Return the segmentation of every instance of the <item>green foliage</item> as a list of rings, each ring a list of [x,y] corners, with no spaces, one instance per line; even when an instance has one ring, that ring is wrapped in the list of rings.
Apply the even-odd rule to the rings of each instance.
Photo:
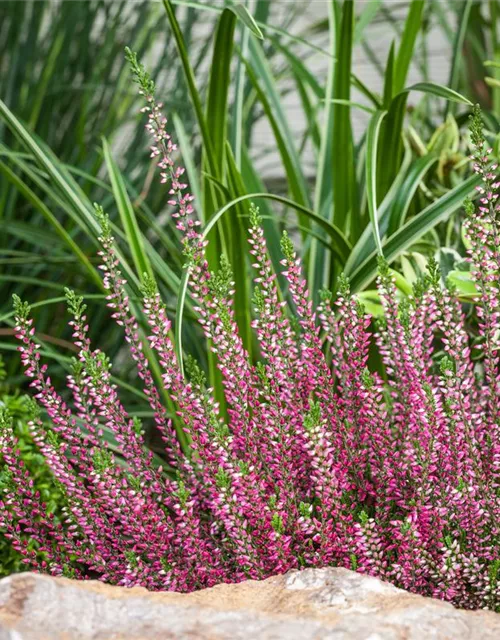
[[[17,440],[17,446],[21,453],[21,457],[25,465],[34,481],[34,489],[40,492],[48,513],[58,514],[64,503],[64,498],[60,487],[55,483],[44,459],[33,440],[28,424],[31,419],[39,417],[38,405],[29,397],[10,390],[2,380],[5,369],[3,360],[0,355],[0,431],[12,430]],[[13,549],[9,540],[0,534],[0,577],[24,570],[20,555]],[[16,493],[16,486],[7,467],[0,460],[0,492]],[[53,432],[48,431],[56,444],[57,435]]]

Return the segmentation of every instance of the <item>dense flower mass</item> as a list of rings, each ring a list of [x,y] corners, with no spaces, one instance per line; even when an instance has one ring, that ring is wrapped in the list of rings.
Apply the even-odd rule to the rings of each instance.
[[[255,311],[253,326],[260,349],[260,362],[251,361],[240,338],[233,308],[234,289],[229,266],[223,259],[220,271],[211,272],[183,173],[172,160],[175,151],[151,81],[132,53],[128,55],[146,100],[147,126],[154,138],[153,152],[169,191],[191,271],[190,288],[205,335],[216,353],[224,386],[228,418],[224,420],[200,369],[191,362],[187,380],[178,361],[166,309],[152,280],[145,283],[143,307],[150,329],[149,344],[162,368],[163,390],[157,388],[118,265],[106,216],[97,208],[102,227],[102,268],[113,318],[122,326],[165,446],[165,470],[158,466],[145,446],[140,424],[122,407],[106,356],[90,344],[84,301],[68,291],[74,338],[80,354],[67,381],[74,401],[70,407],[54,389],[41,360],[27,304],[15,301],[21,356],[38,401],[53,422],[49,430],[35,413],[29,425],[65,499],[62,518],[50,515],[20,461],[7,414],[3,415],[0,447],[4,465],[0,511],[0,524],[31,568],[84,579],[94,577],[119,585],[187,591],[229,581],[264,577],[293,568],[339,565],[383,578],[413,592],[445,599],[466,608],[500,608],[500,498],[499,350],[500,346],[500,232],[495,177],[477,114],[472,125],[475,170],[483,177],[477,208],[469,203],[466,228],[475,283],[479,338],[472,343],[462,306],[454,292],[444,287],[435,263],[407,300],[398,304],[389,268],[381,261],[377,287],[386,313],[373,334],[373,321],[349,291],[349,283],[342,278],[335,297],[324,291],[319,309],[313,309],[298,257],[288,236],[282,237],[283,275],[288,285],[289,305],[283,298],[269,259],[257,209],[251,209],[249,240],[255,275]],[[374,346],[382,357],[383,372],[368,370],[369,349]],[[188,456],[180,448],[172,419],[181,424],[190,443]],[[178,415],[170,416],[161,402],[164,391],[172,398]],[[117,447],[114,453],[102,438],[103,426],[112,432]]]

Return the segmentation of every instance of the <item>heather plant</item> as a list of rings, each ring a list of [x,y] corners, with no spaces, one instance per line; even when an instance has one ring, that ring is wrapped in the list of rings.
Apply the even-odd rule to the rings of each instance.
[[[0,523],[29,568],[82,579],[95,578],[119,585],[185,591],[307,567],[341,566],[379,577],[414,592],[447,600],[462,607],[500,609],[499,498],[500,440],[498,406],[500,232],[496,220],[498,187],[477,111],[473,117],[474,170],[482,179],[477,206],[467,203],[467,228],[480,336],[472,346],[464,313],[454,291],[444,287],[435,262],[407,300],[398,304],[393,278],[385,260],[379,259],[378,291],[385,311],[373,334],[372,320],[341,277],[336,296],[324,291],[318,309],[313,308],[300,260],[288,235],[282,236],[282,275],[288,285],[289,303],[283,299],[268,253],[258,209],[251,208],[248,237],[255,272],[253,327],[261,356],[256,364],[245,350],[235,319],[233,278],[228,261],[222,257],[219,271],[211,271],[205,253],[207,245],[180,167],[174,161],[176,146],[168,134],[161,104],[155,101],[153,83],[132,52],[127,53],[142,94],[161,181],[166,184],[190,273],[190,289],[203,330],[218,360],[227,407],[227,418],[222,414],[202,371],[193,360],[183,367],[172,338],[171,323],[153,278],[144,278],[143,309],[149,325],[149,346],[158,355],[164,390],[169,394],[190,444],[188,456],[182,453],[177,435],[150,370],[137,320],[132,315],[109,221],[101,207],[95,207],[101,226],[101,267],[113,319],[121,326],[164,443],[166,465],[159,467],[145,446],[142,428],[121,403],[107,356],[90,342],[84,299],[67,290],[75,346],[80,350],[67,384],[74,398],[70,406],[52,384],[41,358],[28,304],[15,297],[16,323],[22,361],[37,399],[50,418],[50,427],[35,413],[29,423],[34,439],[65,499],[59,520],[51,516],[23,465],[16,436],[3,419],[0,449],[11,483],[2,489]],[[374,346],[381,353],[383,372],[368,370],[369,349]],[[114,434],[114,450],[102,438],[103,426]]]

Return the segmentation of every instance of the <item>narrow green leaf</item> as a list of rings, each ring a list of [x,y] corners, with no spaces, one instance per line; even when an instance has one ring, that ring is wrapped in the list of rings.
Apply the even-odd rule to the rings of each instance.
[[[310,88],[318,99],[325,99],[325,89],[314,74],[310,71],[301,57],[295,54],[291,48],[282,44],[279,40],[273,37],[272,40],[273,45],[286,57],[289,62],[291,67],[299,78]],[[333,57],[329,59],[334,63],[335,61]]]
[[[191,268],[185,267],[182,273],[177,300],[175,319],[175,344],[176,356],[179,367],[182,374],[184,377],[184,366],[183,343],[183,334],[182,336],[184,311]]]
[[[31,133],[29,132],[21,122],[8,108],[3,101],[0,100],[0,116],[6,123],[20,141],[28,148],[35,158],[47,172],[61,190],[63,194],[82,216],[89,228],[97,232],[100,230],[97,222],[94,217],[92,208],[84,204],[86,197],[72,179],[68,179],[68,174],[54,156],[41,146]]]
[[[275,271],[278,275],[278,283],[282,280],[280,273],[280,262],[282,259],[282,254],[280,245],[281,237],[276,221],[276,217],[270,205],[272,201],[256,198],[255,202],[260,208],[263,219],[262,225],[268,245],[269,254]],[[254,166],[250,157],[248,149],[244,145],[243,152],[242,173],[247,193],[257,193],[266,191],[263,181],[259,173]]]
[[[339,99],[332,99],[330,102],[341,105],[357,108],[366,112],[372,115],[376,112],[376,109],[367,106],[361,103],[349,100]]]
[[[464,60],[463,49],[470,13],[472,6],[473,0],[464,0],[462,3],[458,27],[455,32],[452,52],[450,73],[448,83],[449,88],[456,91],[458,87],[460,70],[462,68]],[[452,108],[453,102],[448,102],[446,110],[446,115],[454,111]]]
[[[321,144],[321,134],[317,119],[319,107],[318,103],[313,104],[311,99],[310,92],[307,85],[297,73],[295,69],[292,69],[292,72],[300,99],[305,118],[306,126],[301,141],[299,149],[299,154],[301,155],[309,139],[311,140],[315,152],[318,152]]]
[[[353,143],[350,116],[350,109],[342,105],[334,105],[333,122],[333,135],[330,141],[332,145],[330,170],[332,175],[333,209],[330,220],[345,232],[348,227],[349,215],[352,223],[356,222],[354,212],[354,195],[355,191],[353,157]],[[334,85],[332,98],[337,99],[350,100],[352,54],[353,46],[354,14],[354,5],[353,0],[346,0],[343,4],[336,58]],[[342,149],[342,153],[338,153],[338,149]]]
[[[315,213],[309,209],[288,198],[277,195],[263,192],[247,194],[234,199],[219,210],[211,219],[205,227],[203,233],[204,239],[223,214],[240,202],[260,198],[273,200],[281,203],[302,213],[319,226],[331,237],[332,241],[333,250],[341,261],[345,261],[349,254],[351,246],[341,231],[336,226]]]
[[[254,39],[250,39],[250,55],[247,67],[249,77],[257,93],[275,134],[279,131],[277,138],[281,151],[285,150],[286,159],[288,167],[287,174],[289,178],[289,185],[295,199],[302,205],[311,206],[311,201],[307,181],[303,172],[303,167],[294,142],[295,138],[291,129],[273,73],[261,44]],[[305,221],[306,227],[309,221]]]
[[[321,143],[321,137],[320,128],[318,124],[318,118],[319,104],[317,100],[325,101],[325,89],[318,81],[314,74],[309,70],[303,60],[293,52],[289,46],[282,45],[278,40],[273,37],[272,41],[277,50],[281,52],[287,59],[290,65],[290,70],[295,81],[302,105],[307,126],[301,146],[301,150],[305,145],[310,136],[313,143],[315,150],[319,150]]]
[[[222,196],[226,199],[230,200],[231,196],[229,191],[227,187],[219,180],[213,176],[203,171],[203,177],[216,186]]]
[[[247,239],[247,230],[242,216],[249,213],[248,202],[243,201],[237,205],[236,214],[228,219],[231,230],[231,243],[229,249],[229,259],[232,267],[235,284],[235,291],[234,302],[235,318],[243,344],[252,359],[253,348],[253,336],[251,328],[251,290],[247,267],[248,244]],[[247,192],[240,173],[237,168],[229,143],[227,143],[226,160],[228,181],[232,198],[244,196]]]
[[[425,4],[425,0],[412,0],[401,39],[401,41],[395,61],[394,80],[394,93],[399,93],[405,85],[409,68],[414,52],[417,36],[420,30],[422,21]]]
[[[37,124],[51,76],[54,72],[54,68],[64,42],[64,32],[58,31],[53,41],[47,57],[44,61],[43,70],[40,78],[37,84],[36,92],[32,97],[32,104],[30,116],[28,124],[31,129],[35,128]]]
[[[380,130],[382,122],[388,111],[377,111],[372,117],[368,126],[366,147],[366,175],[367,197],[369,213],[378,254],[383,255],[378,223],[377,202],[377,178],[376,174],[377,168],[378,149]]]
[[[105,160],[113,191],[114,196],[135,266],[138,277],[142,282],[144,273],[153,278],[153,272],[147,255],[144,249],[143,238],[137,220],[135,212],[126,189],[124,181],[120,171],[112,155],[111,150],[105,138],[103,138],[103,150]]]
[[[489,0],[488,5],[489,10],[490,26],[488,35],[485,38],[482,34],[483,30],[482,24],[478,29],[478,34],[481,40],[491,41],[491,49],[496,62],[500,62],[500,50],[498,32],[498,26],[500,15],[500,9],[497,0]],[[500,82],[500,73],[496,67],[493,67],[493,80],[497,82],[488,83],[492,88],[492,110],[497,118],[500,112],[500,85],[496,85]],[[481,59],[487,56],[480,56]]]
[[[384,80],[383,101],[385,109],[389,108],[391,102],[394,95],[395,79],[395,44],[393,40],[390,48],[387,61]]]
[[[358,44],[364,37],[364,32],[367,26],[372,22],[379,10],[382,4],[382,0],[370,0],[370,2],[366,2],[356,22],[353,39],[354,44]]]
[[[402,134],[408,94],[413,91],[421,92],[470,105],[470,101],[459,93],[444,86],[428,82],[422,82],[409,86],[397,94],[393,99],[388,110],[388,114],[383,126],[381,147],[382,151],[379,158],[379,172],[377,189],[378,197],[384,197],[397,174],[400,166],[402,153]]]
[[[263,33],[256,22],[253,17],[249,12],[247,8],[242,4],[235,5],[231,5],[228,7],[240,20],[244,26],[248,28],[250,32],[258,38],[262,40],[264,39]]]
[[[399,95],[413,91],[421,92],[443,98],[447,100],[472,106],[472,102],[468,99],[456,91],[445,86],[429,82],[421,82],[410,86],[401,91]]]
[[[243,114],[244,110],[245,92],[247,84],[246,82],[245,69],[242,58],[248,58],[250,31],[242,25],[240,29],[241,47],[241,56],[238,56],[237,65],[235,87],[235,94],[232,109],[232,117],[230,127],[230,140],[237,167],[241,171],[242,161],[242,152],[244,128],[244,118]]]
[[[228,97],[231,75],[231,66],[236,16],[231,10],[225,9],[218,18],[214,42],[207,96],[206,117],[206,122],[209,134],[211,138],[214,157],[212,162],[207,156],[207,150],[203,148],[202,159],[202,166],[204,170],[208,170],[216,182],[221,182],[224,174],[225,158],[225,145],[227,138],[227,125]],[[223,219],[218,227],[216,236],[206,251],[207,259],[211,269],[217,269],[220,262],[220,256],[224,253],[229,256],[234,241],[233,230],[229,220]],[[203,178],[203,211],[202,222],[206,222],[224,201],[212,182]],[[224,411],[225,399],[221,377],[217,376],[217,380],[213,382],[215,398]],[[208,356],[210,371],[217,375],[217,370],[216,359],[208,347]],[[212,166],[216,166],[216,172],[211,171]]]
[[[230,69],[237,12],[227,9],[222,12],[218,22],[210,73],[206,115],[206,122],[212,141],[218,172],[213,176],[217,178],[222,175],[222,169],[226,136],[227,114],[227,104],[230,79]]]
[[[335,74],[336,62],[335,58],[336,44],[335,37],[336,29],[335,6],[331,0],[328,4],[328,19],[331,56],[328,67],[325,99],[326,105],[321,133],[321,140],[317,164],[314,197],[314,209],[321,217],[326,219],[331,217],[328,207],[331,207],[332,197],[332,174],[331,169],[333,152],[335,143],[333,137],[335,108],[332,101],[346,99],[335,95]],[[327,283],[327,268],[324,250],[314,237],[311,241],[308,262],[308,283],[315,302],[317,298],[317,292]],[[348,96],[347,101],[351,102]]]
[[[374,93],[361,81],[359,77],[354,74],[351,74],[351,85],[359,91],[374,105],[375,109],[382,108],[383,106],[380,96]]]
[[[415,192],[420,184],[424,174],[418,168],[421,158],[412,161],[412,152],[409,146],[405,143],[405,153],[400,170],[383,200],[378,208],[378,222],[381,239],[385,237],[388,232],[391,219],[401,208],[406,211],[411,203]],[[371,226],[369,224],[353,248],[344,269],[347,276],[353,273],[376,249]]]

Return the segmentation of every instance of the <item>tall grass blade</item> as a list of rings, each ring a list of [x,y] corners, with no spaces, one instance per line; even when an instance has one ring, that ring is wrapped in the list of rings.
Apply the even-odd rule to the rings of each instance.
[[[242,201],[236,207],[236,214],[230,218],[231,232],[231,240],[229,258],[232,267],[235,284],[235,294],[234,301],[235,317],[243,343],[252,358],[253,349],[253,333],[251,327],[251,289],[248,274],[246,257],[248,253],[248,247],[246,227],[243,216],[248,215],[248,201]],[[229,143],[227,143],[226,160],[229,189],[233,198],[244,196],[247,192],[242,177],[238,169]]]
[[[236,14],[226,8],[218,18],[212,56],[206,107],[206,126],[212,143],[211,151],[203,146],[202,161],[202,167],[209,175],[213,177],[213,181],[203,178],[203,210],[202,221],[207,221],[222,203],[219,193],[214,184],[223,182],[225,144],[227,137],[227,127],[228,95],[230,80],[230,69],[236,20]],[[216,235],[211,244],[207,249],[207,258],[210,265],[213,269],[218,268],[220,256],[223,252],[228,252],[232,242],[232,229],[224,219],[218,227]],[[222,388],[217,390],[222,401]],[[215,363],[211,361],[211,367],[215,369]],[[210,152],[214,154],[213,158],[209,157]],[[213,355],[208,356],[213,361]]]
[[[395,61],[394,80],[394,94],[399,93],[405,85],[410,65],[414,52],[416,40],[421,27],[425,4],[425,0],[412,0],[401,39],[401,41]]]
[[[473,0],[464,0],[461,6],[460,15],[453,43],[451,63],[450,72],[448,82],[448,87],[453,90],[458,90],[460,77],[460,71],[463,65],[463,48]],[[446,115],[449,113],[454,113],[454,102],[449,102],[446,106]]]
[[[372,22],[379,10],[382,4],[382,0],[372,0],[366,3],[361,12],[356,22],[353,37],[353,42],[356,46],[364,37],[364,32],[367,26]]]
[[[460,93],[446,86],[430,82],[420,82],[410,86],[401,91],[399,95],[402,95],[413,91],[420,92],[442,98],[446,100],[472,106],[472,102]]]
[[[366,181],[368,206],[376,247],[379,254],[383,255],[382,247],[378,224],[377,199],[377,195],[376,191],[377,187],[377,163],[379,147],[379,139],[382,122],[387,114],[387,111],[377,111],[371,119],[368,128],[366,146]]]
[[[323,122],[316,174],[316,181],[314,193],[314,211],[323,218],[331,220],[331,212],[327,209],[332,200],[332,189],[333,179],[331,170],[332,156],[335,144],[333,140],[334,130],[334,105],[331,100],[339,99],[334,92],[336,62],[335,57],[336,48],[335,33],[336,27],[335,8],[333,0],[328,3],[328,17],[331,57],[329,61],[325,98],[325,112],[323,116]],[[327,274],[324,262],[326,254],[314,237],[311,241],[308,263],[308,279],[310,290],[317,301],[317,291],[327,283]]]
[[[144,248],[143,239],[136,216],[135,212],[126,189],[124,181],[120,171],[112,155],[111,150],[106,140],[107,139],[103,139],[103,149],[105,161],[110,179],[115,200],[126,236],[138,277],[142,281],[145,274],[153,279],[153,271],[149,260]]]
[[[393,40],[390,48],[386,65],[384,78],[383,101],[384,106],[387,110],[389,108],[394,95],[395,85],[395,44]]]
[[[269,120],[278,143],[287,172],[290,191],[294,194],[294,198],[301,204],[310,206],[311,204],[307,182],[302,168],[302,164],[294,143],[295,137],[292,132],[282,104],[281,96],[278,90],[274,76],[260,43],[251,37],[249,51],[249,60],[246,65],[249,77]],[[304,226],[308,226],[307,219]]]
[[[330,220],[346,233],[350,223],[351,229],[355,229],[357,221],[354,202],[355,194],[355,173],[353,163],[353,142],[349,107],[333,103],[333,130],[330,142],[333,146],[331,152],[331,166],[333,201],[333,209]],[[333,99],[350,100],[352,53],[353,47],[354,17],[354,0],[346,0],[343,5],[337,49],[333,93]]]
[[[434,157],[429,164],[429,159],[422,165],[422,157],[412,161],[411,156],[411,151],[407,145],[406,150],[400,171],[382,202],[378,207],[378,224],[380,236],[382,241],[387,234],[392,235],[393,231],[390,230],[390,223],[394,216],[405,215],[413,200],[415,193],[422,181],[426,172],[435,161]],[[346,274],[353,273],[376,249],[372,231],[369,224],[354,246],[345,267]]]
[[[230,127],[230,141],[237,168],[241,171],[242,163],[242,150],[243,144],[244,122],[243,116],[246,84],[245,67],[241,58],[246,58],[248,55],[250,31],[242,25],[239,30],[241,46],[241,57],[239,56],[237,60],[236,78],[235,85],[235,95],[232,108],[232,117]]]
[[[216,33],[210,75],[206,115],[206,122],[212,141],[217,169],[216,177],[222,176],[226,136],[228,106],[227,106],[230,81],[230,69],[236,20],[236,14],[227,8],[222,13],[219,19]],[[206,163],[211,169],[211,162]]]
[[[98,224],[94,217],[91,207],[85,206],[81,199],[86,197],[76,183],[69,177],[69,175],[53,155],[43,148],[21,122],[8,108],[3,101],[0,100],[0,116],[11,130],[24,146],[28,149],[58,187],[71,205],[80,213],[88,228],[98,232],[99,230]]]
[[[489,23],[490,29],[489,38],[493,55],[495,61],[500,62],[500,50],[498,32],[498,23],[500,16],[500,9],[497,0],[489,0],[488,4],[489,8],[490,19]],[[500,115],[500,73],[497,68],[493,68],[493,73],[494,77],[486,80],[491,80],[494,82],[487,82],[492,88],[493,111],[497,119]],[[477,25],[480,31],[482,25]]]

